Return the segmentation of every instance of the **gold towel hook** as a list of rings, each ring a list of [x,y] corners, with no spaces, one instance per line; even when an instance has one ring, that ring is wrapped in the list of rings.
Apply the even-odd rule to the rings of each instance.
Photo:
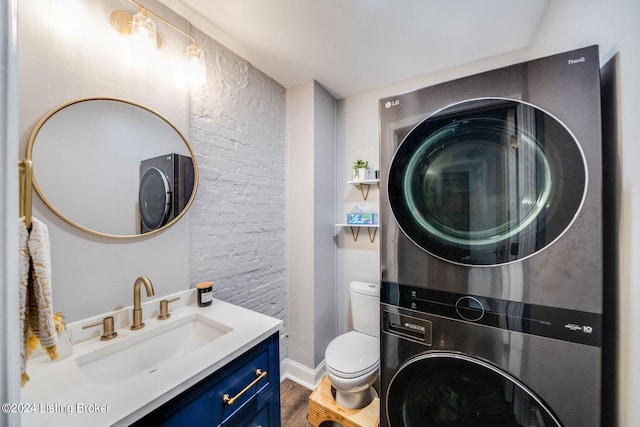
[[[20,172],[19,193],[20,199],[19,216],[25,218],[25,224],[28,230],[30,229],[32,224],[32,161],[28,159],[22,159],[18,164]]]

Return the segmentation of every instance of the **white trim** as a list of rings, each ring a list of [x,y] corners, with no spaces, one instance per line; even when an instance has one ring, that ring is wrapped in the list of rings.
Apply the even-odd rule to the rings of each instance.
[[[310,390],[314,390],[320,382],[325,373],[325,362],[324,360],[313,370],[293,360],[287,358],[281,362],[280,368],[281,382],[286,379],[290,379],[298,384],[303,386]]]
[[[17,11],[17,0],[9,0],[0,2],[0,47],[0,190],[0,338],[0,396],[0,403],[20,403],[20,390],[18,300],[18,232],[17,228],[18,206],[18,170],[17,163],[19,159],[18,146],[18,92],[17,28],[18,24]],[[0,413],[0,426],[16,427],[20,425],[20,417],[18,413],[5,413]]]

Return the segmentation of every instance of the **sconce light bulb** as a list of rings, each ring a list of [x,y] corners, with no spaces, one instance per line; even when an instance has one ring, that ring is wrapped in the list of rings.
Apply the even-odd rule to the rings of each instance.
[[[187,48],[186,52],[187,70],[188,78],[191,83],[200,85],[205,83],[206,79],[206,69],[205,54],[204,50],[194,43],[192,43]]]
[[[154,21],[147,16],[146,10],[141,8],[138,13],[133,16],[131,23],[131,40],[135,47],[139,52],[140,54],[147,55],[157,50],[156,29],[156,25]]]

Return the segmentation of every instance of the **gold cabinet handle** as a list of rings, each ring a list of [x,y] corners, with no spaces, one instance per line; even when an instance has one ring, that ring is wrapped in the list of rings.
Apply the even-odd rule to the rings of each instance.
[[[263,378],[267,376],[267,372],[265,370],[264,372],[257,368],[256,372],[256,376],[257,376],[254,380],[235,396],[232,399],[228,394],[224,394],[223,398],[223,402],[230,406],[249,389],[255,385],[259,381]]]

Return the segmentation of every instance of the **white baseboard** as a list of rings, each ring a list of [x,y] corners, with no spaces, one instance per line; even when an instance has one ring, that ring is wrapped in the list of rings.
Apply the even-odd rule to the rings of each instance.
[[[281,382],[286,379],[289,379],[305,387],[310,390],[314,390],[321,380],[325,373],[325,364],[324,359],[315,369],[311,369],[291,359],[286,359],[281,362],[280,369]]]

